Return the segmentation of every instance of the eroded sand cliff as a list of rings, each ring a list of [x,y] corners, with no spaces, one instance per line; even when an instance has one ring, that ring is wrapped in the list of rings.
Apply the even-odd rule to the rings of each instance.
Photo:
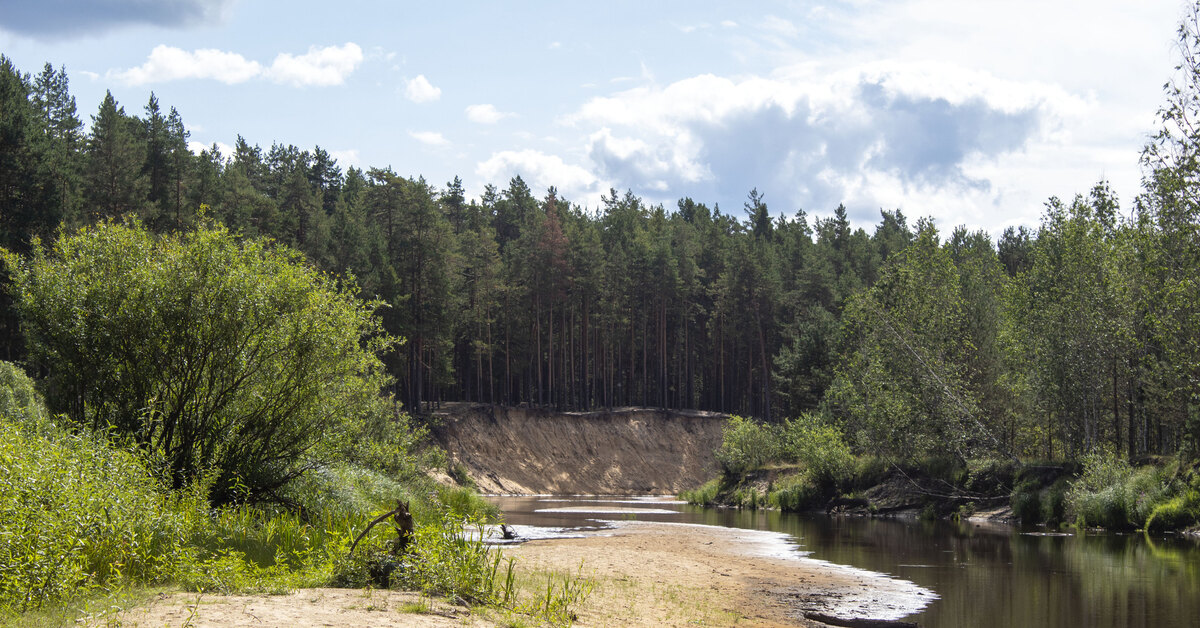
[[[609,411],[561,412],[538,408],[493,406],[484,404],[448,404],[440,413],[434,436],[453,460],[461,464],[482,492],[505,494],[670,494],[702,484],[717,472],[713,451],[719,446],[726,416],[716,413],[668,411],[640,408],[620,408]]]

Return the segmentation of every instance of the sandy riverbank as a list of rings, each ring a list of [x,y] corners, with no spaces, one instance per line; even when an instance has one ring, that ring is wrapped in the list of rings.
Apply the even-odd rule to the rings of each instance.
[[[580,538],[538,540],[504,548],[505,555],[515,557],[521,573],[535,580],[547,572],[581,573],[596,583],[592,594],[579,610],[579,626],[823,626],[801,618],[805,609],[842,616],[897,618],[923,608],[936,595],[909,582],[797,556],[782,534],[694,525],[629,521],[617,523],[615,529],[594,532]],[[504,622],[503,617],[436,602],[430,615],[412,612],[423,603],[418,595],[404,592],[316,589],[299,591],[285,596],[203,596],[198,606],[196,594],[177,593],[163,596],[122,615],[122,626],[182,626],[191,618],[190,626],[489,626]]]

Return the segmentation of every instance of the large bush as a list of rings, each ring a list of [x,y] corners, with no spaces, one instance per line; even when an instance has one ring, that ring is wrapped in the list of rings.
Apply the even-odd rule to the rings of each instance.
[[[779,451],[778,439],[771,427],[758,423],[754,420],[734,415],[728,420],[723,430],[723,442],[716,452],[716,458],[723,471],[731,475],[740,475],[760,468],[767,463],[777,459]]]
[[[172,487],[184,487],[203,476],[215,477],[211,495],[214,502],[271,498],[282,487],[364,422],[386,414],[378,395],[385,380],[376,352],[389,344],[369,304],[359,300],[352,290],[306,265],[298,253],[265,241],[242,240],[221,227],[207,226],[183,235],[156,236],[136,225],[103,224],[60,236],[49,249],[38,244],[28,259],[5,253],[33,363],[49,374],[45,388],[50,409],[94,430],[110,430],[139,447],[166,473]]]
[[[855,462],[849,447],[844,440],[841,430],[824,422],[819,416],[812,414],[804,414],[794,419],[786,421],[782,428],[782,445],[784,458],[804,465],[810,475],[815,481],[828,485],[834,485],[849,475]]]

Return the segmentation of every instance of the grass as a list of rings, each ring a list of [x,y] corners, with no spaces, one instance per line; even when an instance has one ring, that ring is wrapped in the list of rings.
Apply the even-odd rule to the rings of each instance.
[[[16,368],[0,361],[0,622],[13,625],[119,624],[121,610],[138,601],[140,592],[167,585],[202,594],[256,593],[279,594],[305,587],[340,585],[353,587],[378,586],[383,569],[392,570],[391,585],[481,605],[504,608],[552,624],[570,623],[571,609],[590,593],[590,581],[578,575],[549,579],[535,596],[518,596],[512,562],[482,541],[481,526],[496,519],[498,511],[471,490],[441,487],[415,469],[384,471],[350,463],[319,468],[290,484],[280,495],[280,505],[246,505],[211,509],[204,480],[182,490],[168,490],[139,453],[112,443],[106,435],[62,428],[45,412],[30,381]],[[389,525],[375,526],[350,556],[349,546],[373,518],[394,508],[398,499],[410,502],[416,530],[408,552],[397,557],[389,550],[393,534]],[[389,460],[415,459],[392,455]]]

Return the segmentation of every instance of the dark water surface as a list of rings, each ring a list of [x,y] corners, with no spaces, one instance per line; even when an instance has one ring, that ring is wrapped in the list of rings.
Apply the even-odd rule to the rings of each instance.
[[[1200,628],[1200,542],[1190,539],[1132,534],[1088,534],[1048,537],[1036,529],[1022,531],[1014,527],[866,518],[834,518],[817,515],[701,509],[684,504],[645,499],[495,497],[510,524],[533,527],[533,534],[550,534],[603,526],[595,521],[630,519],[702,524],[775,531],[789,535],[810,557],[888,574],[931,589],[941,597],[921,612],[908,618],[927,628],[971,627]],[[571,509],[588,508],[610,512],[586,513]],[[627,509],[654,511],[637,513]]]

